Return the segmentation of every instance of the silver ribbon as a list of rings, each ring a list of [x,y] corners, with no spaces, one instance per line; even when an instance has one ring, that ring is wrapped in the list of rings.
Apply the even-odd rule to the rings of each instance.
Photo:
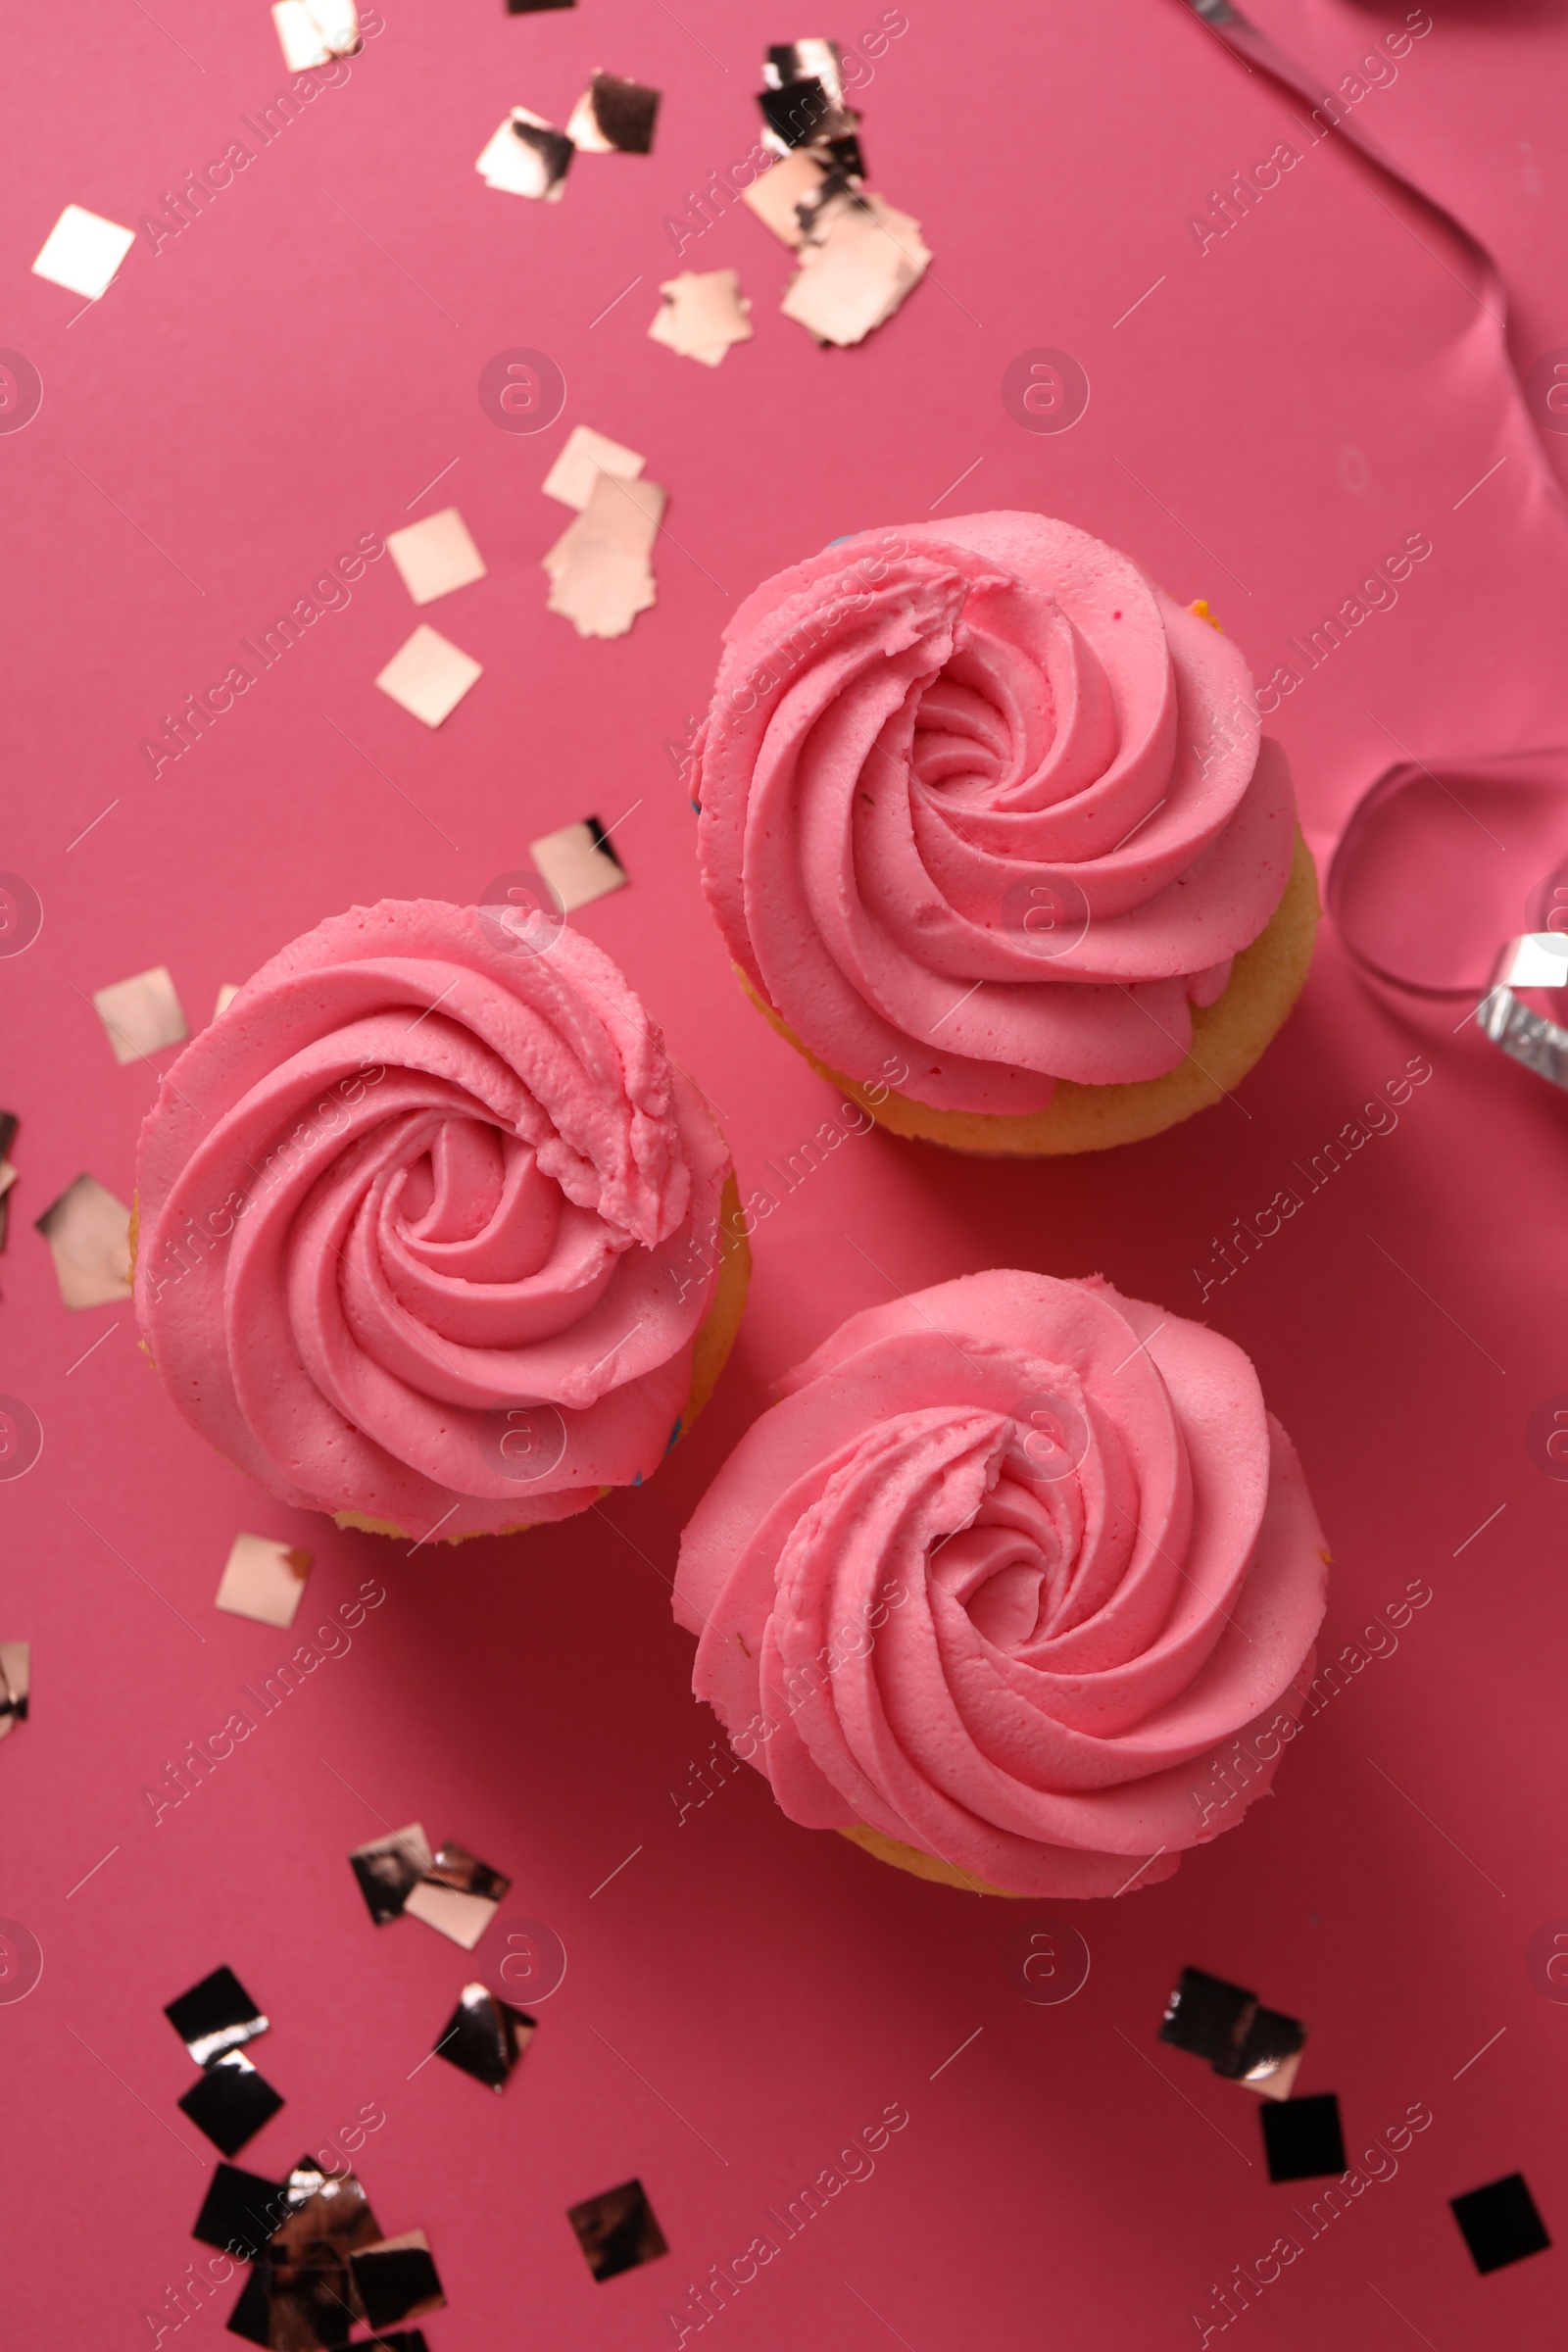
[[[1568,1028],[1536,1012],[1521,1002],[1516,992],[1520,988],[1560,989],[1568,986],[1568,938],[1551,932],[1538,932],[1514,938],[1502,950],[1491,989],[1478,1005],[1475,1018],[1486,1036],[1504,1053],[1558,1087],[1568,1090]]]
[[[1263,71],[1315,111],[1326,108],[1338,136],[1438,217],[1469,256],[1480,282],[1469,289],[1492,322],[1488,331],[1513,403],[1523,418],[1527,439],[1535,451],[1539,482],[1561,519],[1565,513],[1564,490],[1547,457],[1511,356],[1507,336],[1507,294],[1503,277],[1490,250],[1474,230],[1366,133],[1345,103],[1228,0],[1185,0],[1190,12],[1207,25],[1245,64]]]

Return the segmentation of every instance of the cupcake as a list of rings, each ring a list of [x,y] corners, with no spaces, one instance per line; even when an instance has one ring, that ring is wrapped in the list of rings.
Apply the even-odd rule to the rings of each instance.
[[[850,538],[762,584],[735,614],[695,760],[703,886],[745,988],[780,1034],[892,1130],[980,1153],[1054,1154],[1105,1148],[1155,1134],[1233,1090],[1284,1020],[1305,979],[1319,910],[1315,870],[1298,829],[1285,754],[1262,735],[1247,663],[1202,607],[1181,608],[1122,555],[1066,523],[1009,511]]]
[[[779,1386],[781,1399],[746,1433],[685,1529],[674,1587],[676,1619],[699,1637],[694,1686],[796,1823],[838,1831],[886,1863],[969,1890],[1035,1898],[1109,1896],[1171,1877],[1183,1852],[1234,1827],[1270,1782],[1299,1720],[1324,1605],[1327,1553],[1296,1450],[1265,1407],[1250,1360],[1222,1335],[1089,1281],[991,1270],[856,1315]]]
[[[738,1328],[750,1270],[729,1153],[699,1091],[672,1062],[645,1009],[609,957],[568,926],[546,933],[537,953],[498,909],[390,901],[334,917],[282,950],[171,1068],[140,1135],[135,1301],[142,1337],[172,1396],[196,1430],[280,1500],[374,1533],[450,1541],[570,1517],[608,1490],[644,1480],[707,1400]]]

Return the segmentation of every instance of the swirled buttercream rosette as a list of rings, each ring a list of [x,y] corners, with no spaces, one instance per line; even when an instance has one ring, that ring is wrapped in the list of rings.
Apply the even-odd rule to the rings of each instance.
[[[448,1540],[569,1517],[610,1487],[641,1483],[705,1400],[739,1323],[748,1271],[727,1149],[695,1086],[672,1064],[647,1012],[609,957],[567,926],[535,952],[497,910],[389,901],[328,920],[275,956],[171,1068],[141,1134],[135,1299],[141,1330],[170,1395],[199,1433],[280,1499],[378,1532]]]
[[[1011,1896],[1108,1896],[1169,1877],[1185,1851],[1230,1829],[1270,1783],[1299,1719],[1324,1601],[1327,1553],[1298,1460],[1243,1351],[1219,1334],[1089,1281],[994,1270],[856,1315],[780,1385],[781,1398],[742,1439],[685,1530],[674,1592],[676,1618],[699,1638],[694,1686],[796,1823],[838,1830],[886,1860],[925,1877]]]
[[[764,582],[735,614],[697,754],[701,867],[707,896],[747,990],[791,1042],[895,1129],[975,1151],[1040,1153],[1094,1149],[1156,1132],[1234,1088],[1284,1019],[1305,977],[1317,916],[1316,874],[1298,834],[1285,755],[1260,733],[1258,706],[1243,657],[1200,609],[1180,607],[1119,553],[1067,524],[1025,513],[998,513],[853,537]]]

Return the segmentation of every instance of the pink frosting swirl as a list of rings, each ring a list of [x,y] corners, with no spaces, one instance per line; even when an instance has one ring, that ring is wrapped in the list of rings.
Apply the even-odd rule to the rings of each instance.
[[[1170,1876],[1183,1851],[1230,1827],[1269,1783],[1299,1715],[1324,1604],[1326,1552],[1297,1453],[1263,1402],[1251,1362],[1223,1336],[1088,1281],[993,1270],[857,1315],[780,1384],[782,1399],[746,1433],[685,1530],[674,1592],[677,1620],[700,1637],[693,1688],[715,1707],[737,1751],[767,1775],[783,1811],[808,1827],[869,1826],[1000,1889],[1040,1896],[1102,1896]]]
[[[1233,643],[1148,581],[1126,557],[1061,521],[1010,511],[853,538],[764,582],[735,614],[699,749],[700,853],[706,892],[735,961],[811,1054],[861,1082],[904,1067],[903,1090],[935,1108],[1016,1114],[1044,1108],[1058,1078],[1098,1085],[1150,1079],[1177,1066],[1191,1045],[1191,1009],[1221,995],[1235,955],[1260,934],[1285,891],[1294,850],[1294,800],[1284,754],[1260,736],[1248,667]]]
[[[433,902],[386,902],[330,919],[277,955],[172,1065],[141,1133],[136,1299],[140,1325],[171,1395],[198,1431],[282,1500],[447,1537],[564,1517],[589,1506],[601,1486],[635,1483],[659,1465],[689,1395],[694,1336],[710,1302],[727,1151],[696,1090],[672,1064],[645,1009],[608,956],[567,926],[546,954],[511,953],[476,910]]]

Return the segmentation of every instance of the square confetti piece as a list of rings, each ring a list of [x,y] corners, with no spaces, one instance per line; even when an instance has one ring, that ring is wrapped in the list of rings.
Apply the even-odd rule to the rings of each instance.
[[[482,674],[482,665],[428,625],[421,622],[373,682],[394,701],[432,729],[440,726]]]
[[[1261,2109],[1261,2123],[1269,2179],[1274,2182],[1344,2174],[1347,2162],[1337,2095],[1326,2093],[1308,2097],[1279,2101]]]
[[[633,2180],[568,2209],[567,2217],[595,2278],[601,2282],[668,2253],[668,2248],[640,2180]]]
[[[94,992],[92,1000],[117,1061],[123,1065],[139,1060],[185,1040],[190,1032],[169,969],[159,966]]]
[[[1522,2174],[1517,2173],[1450,2200],[1451,2209],[1478,2270],[1484,2276],[1550,2247],[1551,2242]]]
[[[453,507],[387,535],[386,546],[415,605],[421,606],[485,577],[486,565],[457,508]]]
[[[541,485],[545,494],[580,512],[588,506],[601,471],[622,480],[633,480],[643,473],[646,458],[585,425],[574,426]]]
[[[628,880],[598,818],[592,816],[540,838],[529,845],[530,858],[565,913],[626,886]]]
[[[312,1555],[276,1540],[243,1533],[235,1537],[214,1603],[219,1609],[284,1630],[292,1625],[312,1563]]]
[[[108,289],[135,239],[135,232],[74,204],[68,204],[31,266],[32,272],[89,301],[98,299]]]

